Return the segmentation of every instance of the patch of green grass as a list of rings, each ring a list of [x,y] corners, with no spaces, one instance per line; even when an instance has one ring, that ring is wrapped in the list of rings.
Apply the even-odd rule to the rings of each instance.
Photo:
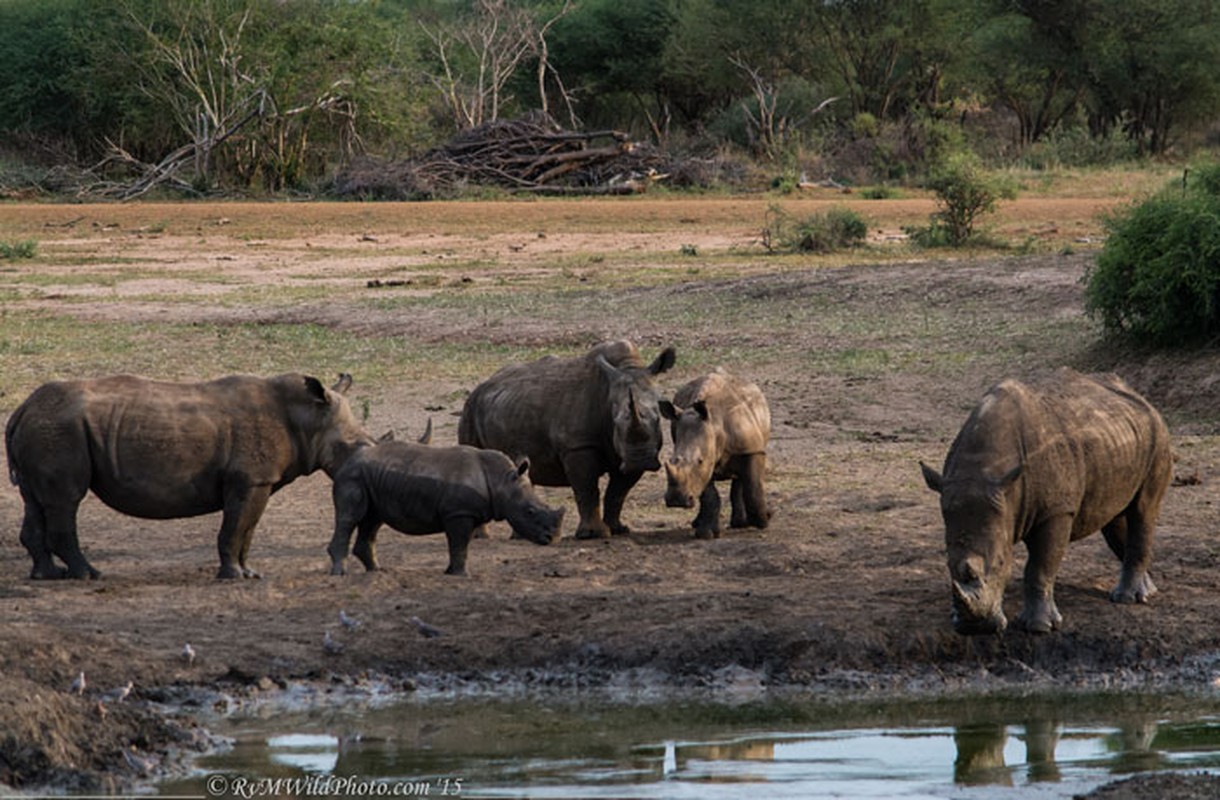
[[[30,259],[34,258],[37,253],[37,241],[32,240],[8,241],[0,241],[0,258],[9,260]]]

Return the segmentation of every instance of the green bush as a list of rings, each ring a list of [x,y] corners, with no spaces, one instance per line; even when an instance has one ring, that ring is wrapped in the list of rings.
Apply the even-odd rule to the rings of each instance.
[[[7,259],[12,260],[33,258],[36,254],[37,242],[33,240],[23,240],[14,242],[0,241],[0,259]]]
[[[1136,342],[1160,346],[1200,344],[1220,336],[1220,165],[1212,165],[1189,171],[1186,187],[1176,181],[1152,198],[1106,219],[1107,240],[1086,278],[1086,309],[1093,318],[1099,318],[1108,332],[1128,336]]]
[[[1009,183],[985,173],[977,156],[968,151],[961,151],[948,156],[930,175],[925,185],[934,192],[938,208],[933,214],[928,228],[908,230],[914,244],[927,247],[959,247],[971,241],[975,234],[975,224],[982,215],[992,213],[1000,199],[1010,199],[1015,196],[1015,191]]]
[[[777,206],[773,206],[768,210],[766,226],[763,233],[763,245],[771,253],[786,252],[826,253],[855,246],[863,242],[866,238],[868,226],[865,220],[855,212],[845,208],[833,208],[824,213],[817,214],[801,219],[794,218]]]

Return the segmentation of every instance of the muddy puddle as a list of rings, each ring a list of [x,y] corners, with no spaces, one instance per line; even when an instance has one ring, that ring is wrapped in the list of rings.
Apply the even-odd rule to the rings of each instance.
[[[1098,695],[978,697],[912,702],[833,702],[807,697],[691,701],[641,704],[569,698],[407,700],[378,707],[330,707],[290,714],[272,708],[211,723],[212,730],[232,738],[232,748],[198,762],[196,775],[160,786],[160,794],[187,797],[425,796],[567,798],[725,798],[760,797],[925,798],[1069,798],[1124,776],[1154,771],[1220,769],[1220,699],[1176,695]]]

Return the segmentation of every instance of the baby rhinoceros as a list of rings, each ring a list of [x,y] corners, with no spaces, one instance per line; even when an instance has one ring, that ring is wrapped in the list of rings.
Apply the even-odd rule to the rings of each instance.
[[[1060,627],[1062,618],[1054,599],[1054,581],[1069,544],[1100,529],[1111,550],[1122,563],[1120,579],[1110,598],[1119,603],[1144,602],[1157,590],[1148,573],[1155,527],[1162,501],[1172,476],[1170,437],[1163,420],[1151,404],[1115,375],[1085,376],[1066,368],[1033,385],[1006,379],[989,390],[969,416],[949,450],[942,474],[921,463],[925,482],[940,495],[952,589],[953,627],[963,635],[998,633],[1007,626],[1002,597],[1013,565],[1015,543],[1025,541],[1028,553],[1024,574],[1024,606],[1016,620],[1017,627],[1042,634]]]
[[[435,447],[419,444],[388,441],[363,449],[347,461],[334,477],[335,530],[328,552],[332,560],[331,575],[342,575],[353,528],[359,530],[353,552],[368,570],[376,570],[375,538],[382,523],[406,534],[446,533],[450,559],[446,574],[464,575],[468,546],[473,530],[492,520],[507,520],[518,535],[544,546],[557,536],[565,510],[548,508],[539,500],[527,478],[528,459],[515,464],[500,451],[465,446]]]
[[[731,526],[766,528],[770,517],[764,490],[765,455],[771,424],[769,407],[762,392],[756,385],[718,369],[687,384],[675,394],[673,402],[661,401],[661,414],[670,421],[675,456],[665,464],[667,483],[666,506],[692,508],[699,497],[700,509],[693,523],[696,537],[702,539],[720,536],[720,496],[713,481],[731,479]]]

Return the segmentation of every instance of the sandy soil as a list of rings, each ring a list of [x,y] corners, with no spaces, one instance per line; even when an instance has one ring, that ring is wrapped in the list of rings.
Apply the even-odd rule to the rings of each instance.
[[[525,341],[569,350],[608,335],[631,336],[650,358],[663,344],[677,344],[680,367],[659,382],[668,394],[714,361],[756,380],[769,397],[775,423],[768,480],[774,520],[766,531],[732,531],[716,541],[693,540],[686,513],[663,508],[663,478],[649,475],[627,499],[632,535],[590,543],[566,538],[547,548],[509,539],[503,525],[472,546],[469,577],[447,577],[444,538],[380,534],[380,572],[329,577],[324,549],[330,536],[329,480],[316,474],[276,494],[256,533],[251,558],[263,580],[214,581],[216,516],[166,522],[122,518],[91,497],[80,511],[81,541],[101,581],[30,583],[28,557],[17,542],[21,500],[11,488],[0,497],[0,783],[97,791],[123,787],[210,743],[207,734],[161,704],[212,697],[217,686],[237,697],[271,693],[291,682],[345,676],[350,684],[399,688],[426,685],[684,688],[745,684],[847,694],[1059,688],[1186,690],[1211,700],[1220,681],[1220,601],[1213,571],[1220,560],[1212,493],[1220,462],[1214,407],[1220,362],[1212,352],[1169,357],[1103,347],[1081,313],[1081,280],[1091,256],[1066,252],[1096,239],[1101,200],[1010,208],[999,225],[1010,235],[1042,231],[1058,244],[1040,254],[966,261],[878,259],[878,263],[840,266],[759,257],[755,227],[766,201],[516,205],[508,212],[468,203],[431,206],[260,206],[230,205],[0,208],[6,238],[38,230],[45,256],[37,262],[4,264],[3,283],[18,292],[7,308],[72,315],[92,322],[311,322],[366,337],[402,337],[416,344]],[[952,633],[939,510],[917,469],[920,458],[938,465],[973,402],[997,378],[1041,373],[1061,365],[1118,371],[1162,408],[1176,436],[1178,478],[1165,503],[1153,575],[1162,592],[1147,606],[1116,606],[1105,600],[1118,568],[1099,536],[1072,546],[1056,590],[1065,628],[1054,634],[964,638]],[[590,277],[596,288],[539,312],[506,307],[493,325],[455,306],[370,303],[357,290],[373,275],[416,277],[442,260],[489,259],[477,272],[461,265],[436,284],[403,284],[401,291],[427,297],[464,277],[490,292],[528,292],[572,268],[564,254],[625,249],[689,276],[637,286],[603,275],[613,266],[581,261],[571,280]],[[380,384],[369,428],[416,432],[432,417],[438,442],[453,441],[463,385],[404,378]],[[139,285],[69,281],[78,264],[56,254],[87,246],[103,264],[141,258]],[[333,284],[334,297],[265,306],[221,301],[225,293],[258,281],[283,288]],[[684,244],[737,257],[695,271],[668,255]],[[879,242],[931,207],[912,200],[876,228]],[[311,249],[370,250],[359,258],[314,259]],[[5,388],[5,417],[33,386]],[[569,492],[545,489],[547,499],[569,506],[569,530],[575,517]],[[445,635],[426,639],[408,620],[416,615]],[[346,645],[340,656],[322,651],[326,630]],[[105,695],[131,680],[132,699],[118,704]],[[338,625],[339,608],[364,622],[354,633]],[[1006,595],[1010,619],[1019,610],[1019,576]],[[487,221],[497,212],[515,215],[508,233]],[[68,686],[83,669],[90,685],[81,697]],[[180,655],[188,640],[199,654],[190,665]],[[158,218],[172,219],[169,231],[148,228]],[[199,280],[201,268],[225,280]]]

